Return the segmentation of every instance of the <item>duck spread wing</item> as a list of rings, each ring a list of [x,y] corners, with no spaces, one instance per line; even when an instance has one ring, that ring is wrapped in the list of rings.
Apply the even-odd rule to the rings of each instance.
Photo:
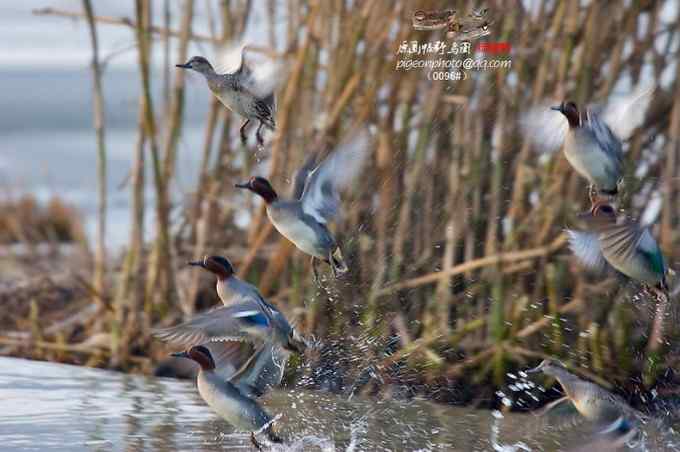
[[[313,170],[316,163],[317,156],[317,152],[311,152],[307,157],[303,165],[296,173],[294,178],[294,182],[292,194],[291,199],[298,200],[302,197],[309,174]]]
[[[264,336],[268,336],[270,332],[270,317],[264,314],[257,303],[245,302],[234,305],[224,306],[208,312],[197,315],[188,321],[179,325],[154,331],[154,336],[164,341],[187,347],[211,342],[228,341],[239,341],[252,342]]]
[[[340,203],[339,190],[347,187],[358,174],[363,166],[367,156],[368,134],[362,131],[353,139],[343,145],[329,156],[316,168],[309,175],[301,199],[303,211],[320,223],[327,223],[337,216]]]
[[[575,256],[586,266],[598,272],[604,272],[607,267],[607,263],[603,255],[599,238],[597,233],[591,232],[586,232],[571,230],[566,230],[570,248]]]
[[[628,220],[620,224],[608,225],[599,229],[599,236],[603,253],[611,260],[624,265],[630,264],[638,250],[644,253],[659,254],[658,250],[658,246],[647,230],[641,227],[636,223]]]

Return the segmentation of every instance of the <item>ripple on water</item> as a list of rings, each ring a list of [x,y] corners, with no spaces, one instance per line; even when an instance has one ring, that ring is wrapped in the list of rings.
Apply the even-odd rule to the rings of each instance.
[[[163,451],[189,450],[214,451],[250,449],[250,435],[235,432],[203,403],[191,382],[133,376],[95,369],[0,357],[0,450],[75,451]],[[584,441],[584,431],[538,431],[535,415],[491,413],[487,411],[438,405],[419,400],[405,402],[368,399],[355,395],[351,398],[327,393],[289,389],[277,391],[264,397],[263,404],[272,415],[280,416],[276,427],[287,441],[285,447],[276,447],[272,450],[308,451],[380,451],[397,450],[420,451],[489,451],[553,450]],[[677,442],[674,434],[660,434],[645,426],[645,444],[648,450],[673,450]]]

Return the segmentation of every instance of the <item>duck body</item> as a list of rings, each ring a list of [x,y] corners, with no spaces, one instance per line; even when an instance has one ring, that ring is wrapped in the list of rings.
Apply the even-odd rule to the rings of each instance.
[[[248,119],[253,119],[260,120],[271,129],[275,128],[274,114],[275,104],[275,98],[273,92],[266,95],[261,98],[250,91],[239,78],[237,74],[220,74],[212,73],[205,76],[209,87],[211,91],[226,108]]]
[[[599,191],[608,195],[615,195],[618,191],[618,184],[623,175],[623,157],[621,141],[614,134],[609,127],[597,114],[587,109],[581,113],[574,102],[563,102],[560,106],[551,108],[565,115],[569,124],[569,129],[565,138],[564,149],[565,156],[573,168],[593,185],[597,186]]]
[[[297,200],[277,201],[268,205],[266,209],[268,217],[275,228],[298,248],[309,255],[327,262],[329,257],[337,247],[336,243],[325,223],[318,222],[312,216],[305,213],[302,208],[301,202]]]
[[[211,370],[200,370],[197,379],[197,385],[199,393],[205,402],[218,414],[236,429],[245,432],[254,432],[271,422],[272,418],[255,400],[245,395],[232,383],[224,380],[222,376]]]
[[[600,191],[609,194],[616,194],[618,182],[622,176],[621,160],[617,157],[609,156],[595,137],[594,133],[587,127],[578,127],[566,135],[564,150],[565,156],[575,170],[592,184],[597,186]]]
[[[316,154],[311,154],[303,166],[296,172],[292,199],[281,199],[268,180],[258,176],[251,177],[247,182],[235,184],[237,188],[246,189],[262,197],[266,205],[267,215],[273,226],[299,249],[312,257],[312,265],[315,281],[319,283],[316,267],[317,259],[329,263],[334,276],[345,273],[350,270],[343,257],[342,251],[326,225],[335,219],[341,211],[339,190],[348,186],[361,170],[366,158],[367,133],[360,133],[331,154],[315,168]]]
[[[245,432],[251,432],[251,440],[256,444],[254,433],[263,429],[269,439],[273,442],[281,442],[280,438],[274,433],[271,416],[258,404],[253,395],[243,389],[248,388],[253,381],[257,380],[262,369],[257,363],[262,361],[261,357],[269,358],[264,347],[251,356],[241,369],[226,379],[216,366],[216,362],[208,348],[204,346],[194,346],[186,351],[172,354],[172,356],[193,360],[201,367],[196,380],[199,394],[209,407],[238,431]]]
[[[627,404],[622,398],[591,382],[584,380],[573,374],[556,361],[546,358],[538,367],[525,371],[529,373],[541,372],[555,378],[565,392],[565,396],[547,405],[543,411],[543,415],[548,417],[553,414],[563,413],[564,404],[571,404],[578,414],[596,426],[600,433],[610,433],[615,432],[619,436],[634,430],[643,416]],[[555,419],[556,423],[564,420]]]

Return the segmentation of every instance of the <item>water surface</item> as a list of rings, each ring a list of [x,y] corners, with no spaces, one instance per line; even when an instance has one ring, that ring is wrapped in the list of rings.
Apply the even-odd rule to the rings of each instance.
[[[192,382],[130,375],[81,367],[0,357],[0,450],[65,451],[163,451],[192,450],[201,451],[252,450],[247,434],[235,433],[228,424],[212,413],[199,397]],[[439,450],[474,451],[568,450],[588,439],[588,427],[546,428],[536,416],[529,414],[510,414],[431,404],[424,401],[382,401],[354,397],[350,400],[328,393],[289,389],[276,391],[263,398],[263,404],[272,415],[279,416],[277,427],[288,444],[278,450],[368,451],[381,450],[431,451]],[[647,426],[643,446],[634,450],[676,450],[675,437]]]

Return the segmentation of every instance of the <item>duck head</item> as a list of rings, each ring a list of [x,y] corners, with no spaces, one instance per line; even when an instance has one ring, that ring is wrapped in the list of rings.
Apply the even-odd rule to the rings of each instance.
[[[184,358],[190,359],[198,363],[202,370],[207,371],[215,369],[215,363],[212,357],[210,351],[206,347],[202,346],[195,346],[186,351],[176,353],[172,353],[171,356],[175,357]]]
[[[564,115],[567,118],[570,128],[575,128],[580,126],[580,116],[577,104],[571,101],[564,101],[558,106],[554,106],[550,108],[553,110],[558,111]]]
[[[202,261],[192,261],[187,264],[191,266],[198,266],[216,275],[220,279],[226,279],[234,275],[234,268],[228,259],[220,256],[205,256]]]
[[[247,189],[257,194],[263,198],[267,204],[269,204],[277,200],[278,196],[268,180],[262,177],[251,177],[246,183],[235,184],[236,189],[237,188]]]
[[[187,63],[183,64],[177,64],[176,67],[186,69],[190,69],[198,72],[204,74],[214,72],[213,66],[209,63],[207,59],[201,56],[193,56]]]

